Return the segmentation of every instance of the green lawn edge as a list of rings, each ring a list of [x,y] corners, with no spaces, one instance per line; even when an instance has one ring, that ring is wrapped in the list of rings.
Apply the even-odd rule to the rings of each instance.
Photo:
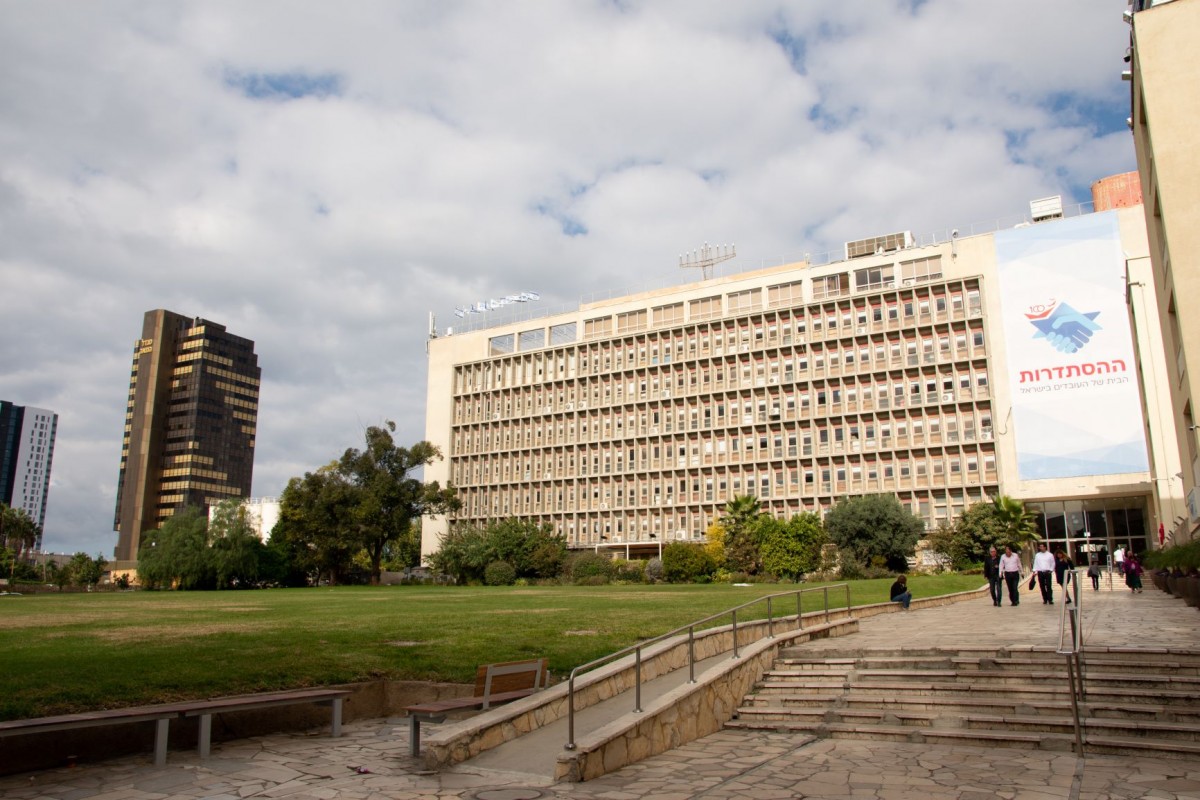
[[[224,695],[382,679],[470,683],[478,664],[536,657],[548,657],[552,675],[560,679],[576,666],[765,595],[831,585],[829,584],[543,586],[531,587],[350,587],[211,592],[46,593],[0,597],[0,720],[16,719]],[[979,575],[910,575],[909,583],[916,597],[940,596],[979,588]],[[886,602],[891,579],[850,581],[852,606]],[[822,608],[823,591],[805,594],[805,612]],[[845,588],[829,589],[831,608],[845,606]],[[766,616],[765,600],[740,615],[742,619]],[[775,605],[775,616],[794,613],[794,602]]]

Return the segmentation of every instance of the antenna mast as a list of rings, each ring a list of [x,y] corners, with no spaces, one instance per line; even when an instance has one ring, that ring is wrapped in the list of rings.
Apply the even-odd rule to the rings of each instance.
[[[713,267],[736,256],[736,245],[719,245],[714,247],[705,242],[702,247],[687,254],[680,254],[679,259],[679,267],[684,268],[695,268],[701,270],[702,280],[712,279]]]

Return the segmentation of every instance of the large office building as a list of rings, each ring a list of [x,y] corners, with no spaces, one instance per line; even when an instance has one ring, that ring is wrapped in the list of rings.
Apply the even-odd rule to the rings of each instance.
[[[1132,26],[1131,48],[1126,58],[1131,64],[1125,76],[1132,81],[1132,111],[1130,119],[1145,202],[1144,211],[1150,244],[1142,265],[1131,261],[1131,267],[1142,267],[1149,304],[1157,307],[1166,354],[1167,377],[1162,386],[1162,411],[1174,422],[1174,436],[1161,444],[1175,455],[1182,466],[1154,474],[1155,491],[1165,495],[1182,494],[1185,500],[1175,515],[1165,520],[1165,528],[1174,541],[1183,542],[1195,538],[1200,528],[1200,452],[1197,423],[1200,398],[1200,315],[1185,310],[1200,296],[1200,148],[1196,148],[1196,125],[1200,117],[1200,94],[1195,87],[1200,70],[1200,0],[1137,0],[1127,13]],[[1158,412],[1153,406],[1147,406],[1147,416]]]
[[[114,569],[128,569],[135,561],[143,532],[156,529],[178,510],[195,505],[207,513],[208,507],[228,498],[248,498],[251,489],[260,377],[253,341],[228,333],[223,325],[159,309],[145,313],[141,338],[135,343],[122,448],[114,527],[118,534]]]
[[[1164,514],[1153,493],[1147,441],[1174,437],[1169,420],[1142,421],[1138,370],[1160,379],[1162,357],[1135,359],[1132,327],[1157,329],[1154,308],[1127,310],[1126,259],[1147,254],[1141,206],[1074,215],[1053,200],[1034,203],[1024,223],[994,232],[919,241],[908,231],[849,242],[835,260],[814,259],[583,305],[569,313],[436,336],[430,340],[426,437],[447,455],[424,474],[457,487],[463,504],[456,517],[424,520],[422,551],[431,553],[450,523],[482,524],[513,516],[549,523],[574,547],[645,556],[671,540],[699,540],[733,497],[750,494],[775,516],[825,510],[849,495],[892,493],[931,528],[952,520],[970,505],[1002,493],[1024,499],[1038,515],[1043,536],[1070,547],[1074,556],[1105,555],[1119,544],[1143,550]]]
[[[38,540],[32,549],[41,550],[41,530],[44,525],[58,419],[58,414],[46,409],[16,405],[8,401],[0,401],[0,501],[10,507],[24,509],[39,528]]]

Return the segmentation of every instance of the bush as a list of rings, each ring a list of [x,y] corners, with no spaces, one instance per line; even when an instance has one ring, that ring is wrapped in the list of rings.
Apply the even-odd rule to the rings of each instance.
[[[606,585],[610,583],[609,577],[602,575],[590,575],[574,579],[575,586],[595,586]]]
[[[648,581],[655,582],[662,580],[663,576],[663,564],[661,558],[652,558],[647,562],[645,570],[645,576]]]
[[[512,585],[516,579],[516,570],[512,565],[504,561],[494,561],[487,565],[484,572],[484,581],[485,585],[494,586],[501,586]]]
[[[674,583],[699,582],[700,578],[709,583],[716,566],[711,555],[703,546],[679,542],[672,542],[663,549],[663,576],[666,581]]]
[[[623,560],[614,561],[614,573],[613,578],[618,581],[629,583],[641,583],[645,582],[645,572],[646,562],[634,560],[627,561]]]
[[[580,552],[569,557],[564,568],[565,574],[577,584],[580,578],[595,577],[603,577],[606,583],[613,573],[615,568],[614,562],[607,556],[594,552]]]

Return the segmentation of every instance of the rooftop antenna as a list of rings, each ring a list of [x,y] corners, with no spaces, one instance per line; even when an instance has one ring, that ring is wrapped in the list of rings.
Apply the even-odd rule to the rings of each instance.
[[[686,254],[679,254],[679,267],[684,268],[695,268],[701,270],[702,280],[712,279],[713,267],[717,264],[736,257],[736,245],[726,245],[710,246],[706,241],[701,247]]]

